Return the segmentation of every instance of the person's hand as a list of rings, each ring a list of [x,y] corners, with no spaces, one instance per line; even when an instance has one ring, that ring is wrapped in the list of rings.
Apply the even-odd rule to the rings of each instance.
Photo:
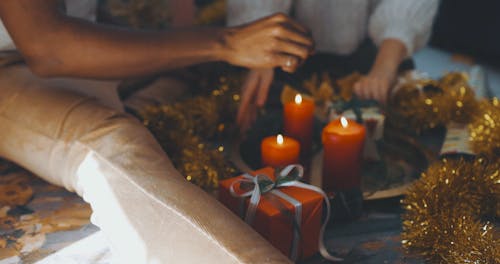
[[[242,87],[241,100],[237,115],[237,123],[241,132],[245,132],[256,120],[258,110],[265,104],[274,75],[274,70],[272,69],[256,69],[250,70]]]
[[[226,61],[232,64],[249,68],[258,69],[281,67],[285,72],[294,72],[300,63],[308,57],[313,50],[314,45],[309,33],[306,29],[283,14],[276,14],[252,23],[237,27],[227,29],[227,33],[224,38],[224,42],[229,51],[225,58]]]
[[[406,56],[407,52],[405,44],[401,41],[397,39],[393,39],[385,39],[381,44],[374,63],[369,73],[358,81],[354,86],[355,93],[362,99],[375,99],[384,105],[387,101],[388,96],[389,98],[390,88],[393,86],[396,79],[398,68],[400,64]]]
[[[373,71],[373,69],[370,73],[362,77],[359,81],[355,83],[354,88],[355,93],[362,99],[368,100],[369,99],[377,100],[379,103],[385,104],[389,95],[390,89],[394,83],[396,75],[396,73],[380,71]]]

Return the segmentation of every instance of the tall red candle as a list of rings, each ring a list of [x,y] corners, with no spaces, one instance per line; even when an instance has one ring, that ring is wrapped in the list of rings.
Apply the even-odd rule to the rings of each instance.
[[[361,186],[361,176],[362,154],[366,131],[365,127],[351,120],[342,117],[333,121],[324,128],[322,134],[322,140],[324,152],[323,161],[323,169],[322,186],[324,190],[328,192],[355,188]]]
[[[296,139],[300,142],[302,155],[309,153],[311,149],[312,139],[313,120],[314,114],[315,105],[313,101],[307,99],[303,99],[301,95],[297,94],[294,101],[292,102],[285,103],[284,108],[284,131],[286,135],[292,137]]]
[[[266,137],[261,143],[261,155],[263,166],[281,167],[289,165],[298,163],[300,148],[299,142],[289,137],[285,137],[281,135]]]

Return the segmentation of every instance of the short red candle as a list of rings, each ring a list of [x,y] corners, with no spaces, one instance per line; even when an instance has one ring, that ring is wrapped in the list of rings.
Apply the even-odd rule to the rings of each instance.
[[[286,135],[292,137],[296,139],[300,142],[302,154],[308,154],[311,149],[312,138],[313,120],[315,105],[313,101],[307,99],[303,99],[301,95],[297,94],[293,102],[289,102],[284,104],[284,131]]]
[[[298,163],[298,161],[300,150],[300,146],[299,142],[289,137],[279,135],[277,136],[266,137],[261,143],[261,154],[263,166],[281,167],[289,165]]]
[[[353,121],[343,117],[330,123],[323,129],[322,136],[322,140],[324,152],[323,161],[323,169],[322,186],[324,190],[328,192],[355,188],[361,186],[361,176],[362,154],[366,131],[365,127]]]

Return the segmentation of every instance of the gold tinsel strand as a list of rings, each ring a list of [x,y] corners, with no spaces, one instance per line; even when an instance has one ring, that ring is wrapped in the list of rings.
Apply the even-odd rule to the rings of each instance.
[[[112,15],[118,17],[125,19],[128,25],[137,28],[164,28],[171,20],[172,15],[169,8],[168,0],[130,0],[126,1],[122,0],[107,0],[107,7]]]
[[[472,142],[472,146],[475,153],[485,153],[491,156],[500,156],[500,104],[498,99],[494,97],[491,101],[487,100],[482,100],[479,104],[478,110],[469,126],[470,135],[470,139]]]
[[[107,7],[112,15],[124,19],[128,25],[137,28],[165,28],[171,21],[173,16],[169,4],[169,0],[107,0]],[[199,25],[206,25],[219,24],[223,25],[226,17],[226,0],[214,0],[214,1],[198,9],[196,14],[195,23]]]
[[[233,176],[236,172],[235,167],[228,163],[224,154],[225,146],[212,146],[207,143],[211,140],[216,140],[218,136],[222,137],[228,133],[227,129],[228,125],[233,120],[227,120],[228,115],[233,117],[239,101],[239,94],[229,87],[241,87],[236,84],[239,80],[221,78],[219,87],[207,96],[196,96],[175,104],[158,106],[151,106],[146,109],[140,115],[144,123],[153,134],[171,159],[174,165],[187,180],[209,191],[217,188],[219,180]]]
[[[224,21],[226,17],[226,0],[214,0],[214,2],[200,9],[197,13],[196,23],[200,25],[207,25],[214,24],[218,22]]]
[[[486,216],[491,217],[495,215],[500,197],[499,188],[500,180],[499,171],[500,167],[497,161],[491,161],[485,158],[477,158],[473,161],[459,160],[445,160],[431,165],[418,181],[410,189],[402,202],[406,211],[403,216],[403,229],[402,238],[403,246],[411,252],[422,256],[432,263],[500,263],[500,256],[498,232],[490,222],[480,222]]]
[[[440,126],[443,126],[452,121],[465,124],[471,121],[472,114],[476,112],[477,104],[473,90],[468,84],[468,76],[464,73],[449,73],[439,80],[435,81],[430,79],[420,79],[408,82],[400,87],[391,101],[389,105],[389,111],[387,111],[388,119],[395,126],[418,133]]]

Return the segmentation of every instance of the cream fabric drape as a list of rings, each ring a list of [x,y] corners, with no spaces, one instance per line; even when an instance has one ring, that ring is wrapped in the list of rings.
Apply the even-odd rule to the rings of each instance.
[[[97,100],[65,90],[61,90],[62,86],[99,87],[105,90],[109,83],[63,79],[42,79],[33,75],[25,65],[21,65],[0,68],[0,155],[19,164],[52,183],[64,186],[69,190],[75,191],[90,203],[93,211],[92,220],[103,232],[109,241],[116,263],[289,263],[288,259],[275,249],[242,221],[221,205],[216,200],[185,180],[175,169],[156,141],[140,122],[121,112],[102,106]]]

